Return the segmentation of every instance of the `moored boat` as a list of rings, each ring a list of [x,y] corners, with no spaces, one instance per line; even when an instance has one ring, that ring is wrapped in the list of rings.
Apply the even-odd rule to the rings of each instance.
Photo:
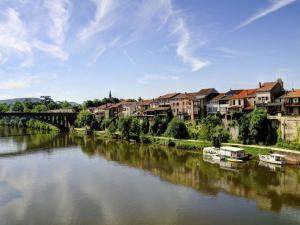
[[[259,160],[263,162],[271,163],[273,164],[282,165],[286,164],[285,155],[277,154],[272,154],[268,155],[259,155]]]
[[[244,149],[228,146],[224,147],[221,147],[219,153],[222,158],[223,156],[225,160],[231,162],[242,162],[248,159],[249,159],[250,155],[245,153],[245,151]]]

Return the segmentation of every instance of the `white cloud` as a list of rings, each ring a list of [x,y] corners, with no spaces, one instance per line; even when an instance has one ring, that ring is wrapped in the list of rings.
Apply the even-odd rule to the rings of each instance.
[[[52,22],[52,26],[49,29],[49,35],[53,40],[56,44],[60,45],[64,42],[66,34],[67,30],[68,32],[69,19],[71,15],[71,13],[72,3],[68,0],[45,0],[45,5],[46,7],[49,11],[49,16]]]
[[[8,8],[5,14],[5,19],[0,25],[0,43],[1,59],[7,59],[13,53],[20,55],[25,59],[21,64],[22,67],[29,67],[33,65],[34,60],[33,49],[38,49],[50,54],[63,61],[65,61],[68,57],[67,53],[64,52],[59,46],[55,45],[48,44],[37,39],[32,38],[30,33],[27,28],[26,24],[21,20],[18,12],[12,8]]]
[[[110,28],[116,21],[116,16],[113,11],[117,8],[117,1],[115,0],[98,0],[95,2],[96,8],[96,12],[93,20],[91,20],[87,26],[82,29],[78,35],[81,40],[86,40],[97,34],[106,30]]]
[[[146,76],[139,78],[137,81],[142,84],[148,84],[149,82],[156,81],[176,81],[180,80],[180,77],[178,76],[174,76],[158,75],[146,75]]]
[[[190,33],[185,24],[182,18],[179,17],[175,28],[177,33],[179,37],[179,40],[177,44],[177,48],[176,50],[177,54],[183,61],[184,62],[190,65],[192,69],[192,71],[197,71],[201,69],[210,64],[207,60],[202,60],[193,56],[190,49]]]
[[[2,23],[0,23],[0,48],[9,49],[11,49],[18,52],[23,54],[27,54],[31,52],[31,47],[29,43],[28,42],[28,34],[25,26],[21,20],[20,21],[19,15],[14,9],[10,8],[5,12],[5,21]]]
[[[262,18],[268,15],[279,10],[280,9],[293,3],[297,1],[295,0],[273,0],[270,5],[270,6],[264,9],[260,10],[255,14],[251,17],[244,21],[233,30],[237,30],[242,28],[252,23],[257,20]]]
[[[4,81],[0,81],[0,88],[1,90],[5,90],[20,89],[30,87],[32,83],[36,78],[35,76],[26,76],[28,77],[23,77],[16,79],[12,79]]]
[[[42,51],[46,52],[63,61],[66,61],[68,58],[68,54],[59,47],[60,46],[48,44],[39,40],[36,39],[35,41],[34,39],[32,45],[36,48]]]

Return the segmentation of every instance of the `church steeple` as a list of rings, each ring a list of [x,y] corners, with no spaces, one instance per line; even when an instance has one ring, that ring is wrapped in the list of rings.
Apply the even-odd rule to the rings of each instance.
[[[109,99],[112,99],[111,89],[110,91],[109,89]]]

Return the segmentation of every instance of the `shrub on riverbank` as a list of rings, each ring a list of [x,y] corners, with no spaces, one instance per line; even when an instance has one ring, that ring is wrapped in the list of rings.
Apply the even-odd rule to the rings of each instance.
[[[170,123],[169,123],[166,131],[164,135],[168,137],[171,137],[179,139],[184,139],[189,137],[188,131],[186,126],[184,122],[176,118],[173,118]]]

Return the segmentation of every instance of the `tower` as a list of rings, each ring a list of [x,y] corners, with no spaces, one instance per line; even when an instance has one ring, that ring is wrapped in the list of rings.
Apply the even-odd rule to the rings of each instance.
[[[109,99],[112,99],[111,89],[110,91],[109,89]]]

